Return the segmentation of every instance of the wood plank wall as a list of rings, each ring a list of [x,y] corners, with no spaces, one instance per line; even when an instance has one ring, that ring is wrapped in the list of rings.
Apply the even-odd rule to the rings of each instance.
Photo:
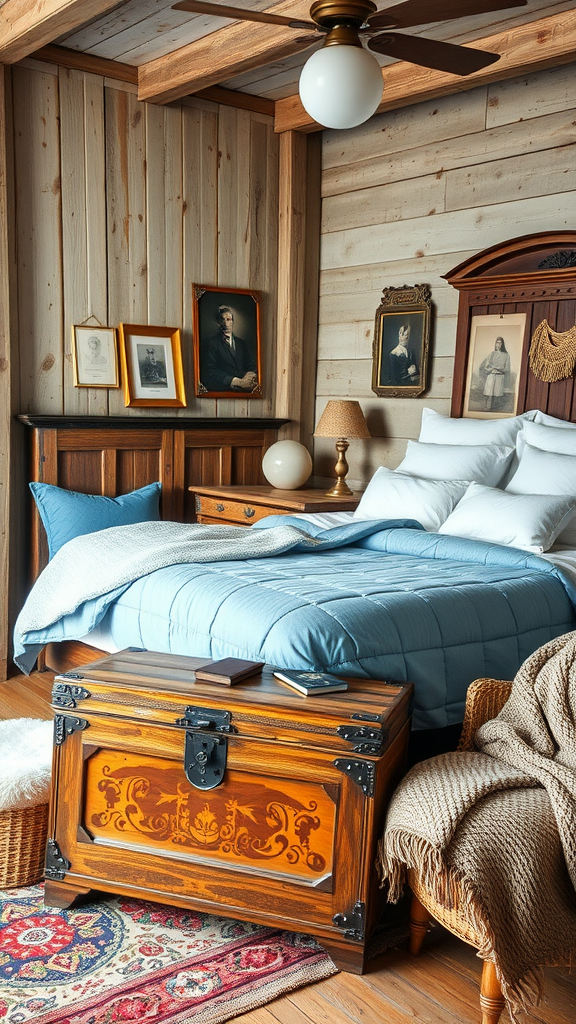
[[[134,85],[30,58],[8,70],[0,66],[0,536],[0,679],[5,677],[12,625],[28,588],[23,556],[27,549],[28,514],[26,436],[12,417],[16,413],[142,417],[273,417],[276,412],[277,355],[279,142],[270,116],[192,97],[163,108],[138,102]],[[187,408],[181,409],[126,409],[122,390],[74,388],[70,328],[89,319],[112,327],[121,322],[182,328]],[[194,398],[191,323],[191,282],[261,290],[264,400],[209,400]]]
[[[271,416],[275,412],[278,203],[278,142],[270,116],[191,98],[163,108],[138,102],[134,85],[29,59],[12,69],[15,133],[16,220],[21,412],[65,414],[146,415],[146,411],[125,408],[122,390],[74,388],[71,354],[71,326],[92,317],[112,327],[121,322],[181,327],[188,403],[181,416]],[[196,400],[193,393],[191,321],[191,282],[260,289],[263,295],[262,322],[264,400]]]
[[[0,679],[5,678],[8,654],[8,635],[1,627],[1,623],[6,619],[10,586],[9,531],[10,510],[14,499],[14,476],[11,455],[11,442],[15,407],[14,386],[15,371],[11,357],[11,339],[14,328],[15,300],[11,270],[14,258],[13,233],[13,195],[11,189],[11,176],[8,172],[12,157],[12,126],[7,114],[9,107],[10,78],[4,67],[0,65]]]
[[[570,65],[384,114],[349,132],[325,132],[323,146],[321,267],[316,419],[331,396],[359,399],[374,437],[369,441],[351,441],[348,457],[352,484],[366,484],[377,465],[397,466],[404,456],[407,438],[417,438],[424,404],[449,415],[454,357],[458,295],[441,277],[468,256],[505,239],[545,230],[576,227],[576,65]],[[435,308],[430,388],[422,399],[383,399],[371,392],[371,361],[374,315],[384,287],[424,282],[430,284]],[[333,442],[317,439],[315,447],[315,472],[331,477],[335,459]]]

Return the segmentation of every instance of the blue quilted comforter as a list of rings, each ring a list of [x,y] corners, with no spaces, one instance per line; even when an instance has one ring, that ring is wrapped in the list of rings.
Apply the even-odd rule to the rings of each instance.
[[[139,578],[127,586],[88,602],[43,632],[20,638],[20,663],[25,669],[43,642],[81,637],[101,617],[118,647],[139,646],[156,651],[212,657],[234,656],[268,661],[278,667],[327,670],[343,675],[415,682],[414,727],[423,729],[461,722],[467,685],[478,676],[511,678],[525,658],[543,643],[576,627],[576,592],[559,569],[545,560],[522,551],[405,528],[382,528],[350,545],[341,529],[342,546],[325,550],[297,551],[271,557],[166,566]],[[259,528],[297,522],[293,517],[268,517]],[[317,536],[321,531],[307,523],[301,528]]]

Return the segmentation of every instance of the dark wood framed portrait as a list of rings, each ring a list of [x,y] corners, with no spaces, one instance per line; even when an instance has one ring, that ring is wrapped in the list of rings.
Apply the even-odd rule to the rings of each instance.
[[[381,397],[417,397],[427,389],[428,356],[431,320],[431,301],[429,285],[418,285],[384,289],[381,303],[376,312],[373,348],[372,390]]]
[[[260,293],[254,290],[216,287],[192,284],[192,299],[194,360],[195,393],[197,397],[216,398],[262,398],[261,340],[260,335]]]

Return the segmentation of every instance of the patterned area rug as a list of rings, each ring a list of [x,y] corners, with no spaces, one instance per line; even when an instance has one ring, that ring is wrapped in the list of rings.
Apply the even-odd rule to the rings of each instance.
[[[215,1024],[257,1007],[293,989],[336,973],[332,960],[311,937],[123,897],[105,897],[67,911],[44,907],[42,885],[0,893],[0,1022],[6,1024],[120,1024],[139,1020],[152,1024],[183,1024],[194,1018],[194,1024]]]

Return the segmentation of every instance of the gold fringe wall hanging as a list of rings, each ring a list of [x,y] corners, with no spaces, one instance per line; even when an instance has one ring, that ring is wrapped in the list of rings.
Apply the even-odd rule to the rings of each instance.
[[[576,325],[564,332],[556,332],[549,325],[545,318],[535,329],[531,341],[529,360],[530,367],[534,375],[542,381],[550,383],[573,376],[576,365]]]

